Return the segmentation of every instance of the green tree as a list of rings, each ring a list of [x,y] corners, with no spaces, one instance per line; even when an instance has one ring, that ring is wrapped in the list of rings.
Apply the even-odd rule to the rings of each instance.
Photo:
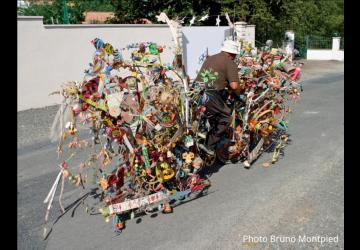
[[[228,0],[224,0],[221,7],[222,13],[228,12],[232,19],[246,21],[247,23],[256,25],[256,39],[262,43],[269,39],[273,39],[278,46],[281,46],[281,42],[284,36],[285,31],[292,30],[296,33],[296,38],[301,39],[306,35],[331,36],[336,33],[343,37],[344,18],[343,13],[343,1],[339,0],[242,0],[238,1]]]
[[[111,21],[111,22],[116,23],[133,23],[139,18],[148,18],[151,14],[153,8],[152,7],[154,1],[149,1],[143,0],[139,1],[119,0],[114,1],[114,0],[112,2],[112,3],[114,7],[115,15],[115,16]]]
[[[176,0],[113,0],[109,1],[105,0],[68,0],[68,8],[70,23],[81,23],[84,19],[84,11],[113,11],[116,17],[108,21],[111,23],[133,23],[140,18],[146,18],[157,24],[156,15],[165,12],[172,19],[184,19],[185,26],[193,16],[197,16],[197,20],[194,25],[207,25],[214,26],[217,15],[221,14],[221,21],[220,25],[228,25],[224,15],[227,11],[233,22],[242,20],[250,24],[256,24],[256,40],[263,43],[268,39],[274,40],[275,44],[279,46],[284,36],[285,31],[292,30],[296,33],[295,38],[302,39],[307,35],[332,37],[335,33],[342,37],[344,34],[344,4],[343,0],[201,0],[197,1],[193,0],[186,0],[182,1]],[[49,24],[52,17],[62,23],[62,0],[55,0],[50,4],[38,4],[32,3],[28,9],[19,9],[19,15],[37,15],[44,16],[44,23]],[[199,23],[199,17],[206,14],[210,15],[208,19]]]
[[[30,3],[29,7],[25,8],[20,8],[18,11],[18,15],[23,16],[43,16],[43,20],[44,24],[51,24],[52,22],[51,18],[54,18],[53,19],[55,23],[57,19],[60,23],[62,21],[61,12],[57,7],[55,4],[38,4]]]
[[[159,13],[163,11],[170,17],[168,18],[174,18],[183,19],[187,25],[192,18],[194,16],[197,17],[195,21],[194,25],[211,26],[215,24],[216,17],[220,14],[221,8],[221,1],[211,0],[190,1],[188,0],[184,1],[168,0],[163,3],[167,3],[163,7],[157,8],[159,9]],[[210,17],[204,21],[199,21],[199,17],[206,15],[206,14]]]
[[[216,17],[221,11],[221,1],[213,0],[204,0],[196,1],[186,0],[182,1],[176,0],[152,0],[154,1],[146,0],[131,1],[127,0],[113,0],[112,2],[115,8],[115,17],[111,22],[122,23],[133,23],[137,19],[142,18],[146,18],[157,24],[156,16],[163,12],[167,14],[170,19],[181,19],[185,18],[184,22],[188,22],[194,15],[198,17],[207,14],[211,17],[203,22],[196,21],[194,25],[214,25]]]

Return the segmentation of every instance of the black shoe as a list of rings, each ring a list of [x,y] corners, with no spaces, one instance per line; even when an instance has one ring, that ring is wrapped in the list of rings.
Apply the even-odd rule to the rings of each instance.
[[[215,156],[215,151],[212,150],[208,148],[204,145],[203,144],[199,144],[199,148],[205,152],[209,155],[211,156]]]

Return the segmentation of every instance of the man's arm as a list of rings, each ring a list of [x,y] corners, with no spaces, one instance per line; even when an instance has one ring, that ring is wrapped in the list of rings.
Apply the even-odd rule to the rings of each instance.
[[[227,78],[229,82],[229,89],[237,95],[243,94],[244,90],[240,84],[240,80],[239,78],[237,65],[233,62],[232,62],[228,64],[227,69]]]

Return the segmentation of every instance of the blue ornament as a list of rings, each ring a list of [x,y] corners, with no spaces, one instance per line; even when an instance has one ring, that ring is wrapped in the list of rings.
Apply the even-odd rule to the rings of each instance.
[[[94,45],[97,50],[102,48],[104,47],[104,43],[101,39],[97,38],[96,38],[92,41]]]
[[[114,50],[113,54],[114,58],[114,62],[118,62],[122,61],[122,56],[120,52],[116,49],[117,50]]]

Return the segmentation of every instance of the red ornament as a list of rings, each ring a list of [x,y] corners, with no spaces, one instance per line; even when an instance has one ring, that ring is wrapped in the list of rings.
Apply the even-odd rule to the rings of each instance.
[[[118,190],[124,185],[124,168],[122,167],[116,172],[109,176],[107,180],[109,185],[111,186],[115,185],[117,191]]]
[[[89,99],[91,95],[88,91],[85,91],[82,93],[84,98]]]
[[[88,109],[89,105],[90,104],[84,103],[82,105],[82,110],[85,111]]]
[[[280,113],[280,107],[278,106],[277,105],[274,109],[274,114],[276,115]]]
[[[65,169],[69,168],[68,167],[68,164],[65,160],[62,164],[62,168]]]

